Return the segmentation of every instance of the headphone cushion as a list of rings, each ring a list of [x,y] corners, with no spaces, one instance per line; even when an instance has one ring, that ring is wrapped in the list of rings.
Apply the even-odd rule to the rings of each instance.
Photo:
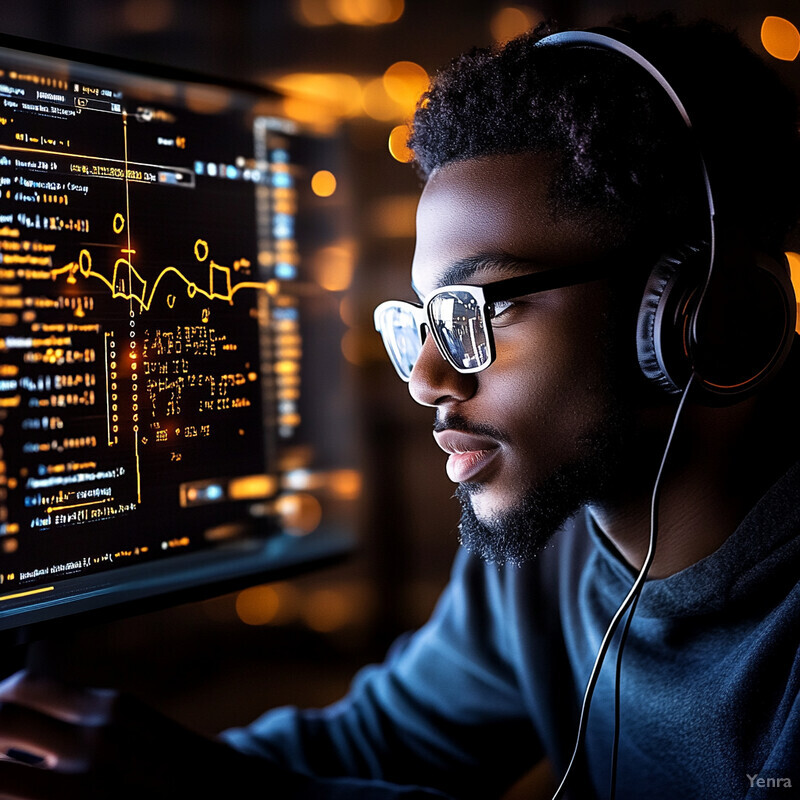
[[[636,341],[638,362],[643,375],[654,385],[670,394],[680,393],[681,389],[670,376],[665,363],[661,339],[663,331],[662,321],[668,296],[685,261],[685,256],[681,253],[663,255],[652,269],[644,289],[637,321]],[[695,252],[695,248],[690,249]]]

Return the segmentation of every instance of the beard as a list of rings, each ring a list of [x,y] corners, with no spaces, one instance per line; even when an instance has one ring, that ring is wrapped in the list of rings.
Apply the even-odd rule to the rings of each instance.
[[[471,498],[482,491],[482,484],[464,482],[458,485],[455,494],[461,505],[459,541],[464,548],[491,564],[519,566],[537,556],[560,528],[586,504],[604,498],[612,489],[612,479],[631,440],[632,418],[629,410],[622,403],[612,402],[599,425],[578,439],[578,458],[557,467],[535,485],[528,488],[517,503],[484,519],[479,519],[475,513]]]

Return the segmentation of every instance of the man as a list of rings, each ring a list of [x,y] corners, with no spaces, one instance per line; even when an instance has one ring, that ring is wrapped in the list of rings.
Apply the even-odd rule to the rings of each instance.
[[[411,280],[428,316],[400,302],[383,306],[377,318],[390,352],[414,399],[435,410],[434,433],[462,504],[461,548],[449,584],[429,624],[397,644],[384,663],[361,672],[346,699],[320,712],[280,709],[222,737],[233,748],[200,739],[110,693],[66,691],[21,674],[1,689],[0,743],[19,763],[0,763],[0,797],[176,796],[377,797],[410,796],[499,797],[525,771],[546,758],[572,798],[749,798],[789,796],[800,783],[800,662],[798,658],[800,533],[796,354],[789,352],[794,336],[794,301],[781,255],[787,234],[797,220],[798,148],[794,99],[735,38],[709,25],[682,27],[663,21],[626,24],[637,47],[667,75],[693,123],[647,69],[619,48],[539,41],[548,30],[460,58],[438,77],[417,114],[411,142],[424,182]],[[626,619],[607,648],[606,630],[635,582]],[[599,650],[609,655],[594,669]]]

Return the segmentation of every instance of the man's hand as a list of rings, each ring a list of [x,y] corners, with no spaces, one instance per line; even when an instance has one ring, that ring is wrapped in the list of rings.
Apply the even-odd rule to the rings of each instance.
[[[263,759],[245,755],[220,742],[196,734],[127,695],[115,691],[71,687],[21,671],[0,683],[0,800],[220,800],[244,800],[249,797],[282,800],[448,800],[440,792],[373,781],[343,778],[315,779],[287,772]]]
[[[0,800],[109,800],[218,797],[291,796],[291,792],[269,763],[241,754],[223,744],[192,732],[128,696],[113,691],[69,687],[21,672],[0,683]]]

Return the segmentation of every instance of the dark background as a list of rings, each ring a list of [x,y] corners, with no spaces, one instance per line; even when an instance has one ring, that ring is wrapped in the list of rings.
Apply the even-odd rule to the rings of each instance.
[[[371,323],[372,307],[387,297],[409,297],[409,267],[413,251],[413,212],[421,184],[411,168],[391,157],[386,144],[391,128],[402,120],[377,121],[360,112],[340,117],[347,169],[339,176],[341,193],[350,202],[355,276],[342,296],[350,329],[345,349],[353,368],[363,488],[356,519],[361,548],[349,562],[241,597],[233,595],[94,627],[71,638],[60,665],[88,681],[109,682],[133,691],[191,727],[211,733],[229,725],[245,723],[267,708],[286,703],[313,705],[331,702],[344,692],[355,668],[380,657],[395,634],[423,623],[446,579],[456,542],[457,506],[444,471],[444,456],[431,440],[431,411],[416,407],[388,364]],[[62,2],[54,0],[0,3],[2,32],[236,78],[270,83],[296,72],[345,73],[364,84],[398,61],[415,61],[431,74],[462,50],[493,42],[492,21],[507,4],[474,0],[406,0],[401,18],[389,24],[368,26],[336,22],[330,9],[346,17],[347,0],[137,0]],[[687,19],[707,16],[738,29],[747,43],[773,64],[792,85],[799,87],[798,62],[779,62],[767,56],[758,36],[765,15],[781,15],[800,27],[800,7],[795,0],[685,0],[668,6]],[[532,20],[551,15],[566,25],[594,25],[622,12],[648,14],[665,7],[648,1],[530,0],[524,10]],[[246,625],[236,612],[248,598],[273,615],[270,624]],[[302,10],[327,8],[331,24],[309,25]]]

